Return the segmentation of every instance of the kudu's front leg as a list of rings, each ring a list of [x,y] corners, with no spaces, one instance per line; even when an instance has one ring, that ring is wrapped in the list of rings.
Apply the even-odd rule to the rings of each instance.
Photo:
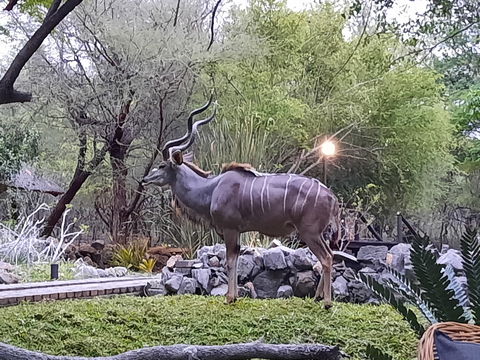
[[[228,275],[228,290],[226,298],[227,303],[234,303],[238,295],[237,282],[237,263],[240,250],[239,236],[239,232],[234,230],[224,230],[223,235],[226,246],[226,253],[227,259],[226,263]]]

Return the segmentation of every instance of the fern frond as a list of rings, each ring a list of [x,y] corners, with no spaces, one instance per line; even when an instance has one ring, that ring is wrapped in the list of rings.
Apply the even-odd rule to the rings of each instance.
[[[437,264],[435,255],[427,248],[429,242],[428,237],[424,237],[416,236],[412,243],[411,260],[417,280],[422,291],[422,296],[427,300],[431,307],[436,318],[440,321],[454,321],[464,323],[468,322],[465,317],[463,308],[455,297],[455,292],[449,287],[450,282],[446,274],[444,274],[443,265]]]
[[[418,322],[418,319],[415,313],[409,309],[407,309],[403,303],[396,298],[392,290],[388,287],[381,284],[372,277],[359,273],[359,279],[371,290],[376,294],[383,300],[388,303],[396,309],[410,325],[411,328],[421,337],[425,330],[423,326]]]
[[[438,322],[438,320],[434,314],[434,311],[428,301],[422,296],[422,292],[420,288],[413,283],[404,275],[400,273],[391,267],[387,267],[387,271],[394,277],[398,284],[393,284],[393,281],[391,285],[393,287],[410,302],[418,307],[426,318],[431,324]]]
[[[452,289],[454,291],[454,295],[457,300],[464,310],[464,317],[468,322],[473,319],[473,315],[469,306],[469,301],[468,296],[466,292],[460,283],[455,275],[455,270],[449,263],[444,269],[444,273],[448,278],[450,283],[448,289]]]
[[[394,360],[394,358],[388,354],[385,353],[381,350],[371,345],[367,345],[366,351],[366,355],[368,360]]]
[[[472,229],[467,229],[461,239],[461,250],[464,270],[466,274],[468,287],[468,294],[472,313],[476,324],[480,324],[480,242],[477,237],[477,231]]]

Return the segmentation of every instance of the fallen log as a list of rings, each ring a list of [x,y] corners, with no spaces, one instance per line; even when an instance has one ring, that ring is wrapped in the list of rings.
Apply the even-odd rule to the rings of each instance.
[[[130,351],[120,354],[112,356],[90,358],[70,356],[56,356],[28,350],[16,347],[8,344],[0,343],[0,360],[23,360],[27,359],[32,360],[246,360],[254,358],[273,360],[339,360],[343,359],[343,353],[336,347],[317,344],[267,344],[259,342],[254,342],[250,343],[212,346],[180,345],[148,347]]]

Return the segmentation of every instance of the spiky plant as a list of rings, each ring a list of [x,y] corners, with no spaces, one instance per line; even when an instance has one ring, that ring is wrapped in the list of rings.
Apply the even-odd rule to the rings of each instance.
[[[415,312],[408,308],[408,303],[418,308],[429,323],[449,321],[480,324],[480,244],[476,230],[467,229],[461,239],[462,258],[468,286],[467,294],[456,278],[452,267],[437,264],[436,257],[430,249],[431,243],[428,237],[416,235],[412,243],[412,247],[410,256],[417,284],[412,283],[403,275],[390,268],[386,268],[396,281],[389,281],[385,284],[380,283],[371,277],[359,273],[360,279],[378,296],[398,310],[420,338],[425,329]],[[368,358],[372,360],[385,359],[374,351],[367,351]]]

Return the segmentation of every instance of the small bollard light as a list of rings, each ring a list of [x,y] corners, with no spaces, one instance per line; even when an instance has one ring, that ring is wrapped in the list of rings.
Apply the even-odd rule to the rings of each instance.
[[[51,264],[51,277],[50,275],[51,280],[56,280],[60,277],[58,275],[59,273],[59,264]]]

